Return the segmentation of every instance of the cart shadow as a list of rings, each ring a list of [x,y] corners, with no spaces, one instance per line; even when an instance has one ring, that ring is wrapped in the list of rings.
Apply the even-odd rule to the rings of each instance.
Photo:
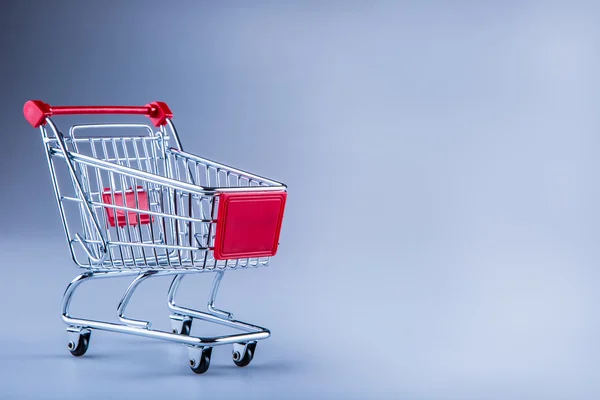
[[[137,349],[117,350],[95,353],[90,352],[81,357],[73,357],[65,348],[65,352],[39,353],[23,353],[19,354],[13,353],[3,355],[3,361],[10,361],[22,363],[29,363],[34,361],[39,364],[51,364],[50,368],[55,368],[57,363],[64,365],[72,365],[77,364],[82,371],[91,367],[105,371],[108,375],[115,373],[122,377],[130,379],[146,379],[183,378],[190,377],[196,379],[201,378],[191,371],[186,362],[186,355],[168,354],[156,352]],[[265,375],[270,377],[296,374],[310,369],[300,360],[286,360],[278,359],[270,361],[257,360],[246,367],[241,368],[223,359],[219,359],[212,362],[208,371],[200,376],[209,379],[214,379],[238,377],[243,379],[248,378],[255,378]],[[115,363],[123,363],[124,367],[115,369]],[[128,367],[135,364],[135,368]]]
[[[212,363],[206,373],[201,375],[194,374],[186,364],[184,359],[179,362],[170,363],[164,368],[157,369],[153,367],[146,369],[129,370],[127,375],[129,379],[134,379],[138,378],[143,379],[160,379],[177,377],[182,378],[199,379],[203,378],[210,379],[217,379],[224,378],[229,379],[234,377],[243,378],[257,378],[264,375],[271,377],[276,376],[282,376],[296,374],[306,369],[303,365],[293,360],[287,361],[277,360],[272,362],[266,361],[261,363],[251,364],[246,367],[241,368],[232,363],[227,363],[221,360],[216,363]],[[135,358],[130,358],[131,362],[135,362]]]
[[[146,359],[137,361],[135,357],[128,357],[128,365],[136,365],[136,368],[132,369],[120,370],[117,376],[134,381],[139,380],[147,381],[149,379],[156,381],[175,378],[202,382],[202,380],[239,379],[256,379],[264,376],[269,378],[286,376],[287,375],[297,374],[305,369],[303,365],[294,363],[294,361],[286,362],[267,362],[260,364],[250,365],[242,368],[238,367],[233,364],[211,364],[207,372],[201,375],[193,373],[183,360],[180,362],[174,362],[158,364],[150,362]],[[102,357],[103,360],[115,360],[110,357]],[[149,366],[145,369],[143,365]]]
[[[219,374],[229,373],[232,371],[242,371],[254,374],[257,373],[269,373],[270,376],[274,373],[281,374],[295,373],[299,371],[303,370],[303,366],[293,361],[285,362],[277,361],[275,362],[267,362],[259,364],[251,364],[247,367],[240,368],[234,365],[233,362],[230,364],[223,364],[211,365],[209,371],[219,372]]]

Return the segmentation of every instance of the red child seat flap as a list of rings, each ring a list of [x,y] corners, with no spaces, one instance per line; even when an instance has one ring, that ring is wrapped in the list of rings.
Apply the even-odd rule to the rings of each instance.
[[[131,188],[125,191],[125,205],[123,202],[123,193],[118,191],[114,191],[114,204],[113,201],[113,194],[110,188],[105,188],[102,194],[103,202],[109,204],[142,210],[149,210],[148,196],[141,186],[137,186],[137,206],[136,203],[136,195]],[[106,207],[108,221],[111,227],[119,226],[120,228],[128,224],[134,226],[138,225],[138,216],[141,224],[148,224],[154,220],[152,216],[148,214],[139,213]],[[116,225],[115,222],[115,210],[116,212]]]

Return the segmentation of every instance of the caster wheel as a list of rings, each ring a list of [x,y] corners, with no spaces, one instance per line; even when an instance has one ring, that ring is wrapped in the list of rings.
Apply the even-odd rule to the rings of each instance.
[[[68,348],[71,354],[76,357],[83,356],[86,352],[89,346],[90,334],[80,334],[76,344],[73,340],[68,343]]]
[[[193,372],[197,374],[201,374],[205,373],[209,369],[212,350],[212,347],[209,347],[202,350],[199,354],[199,359],[190,359],[190,367]]]
[[[241,353],[243,350],[234,349],[233,356],[233,360],[235,364],[239,367],[244,367],[250,364],[253,358],[255,351],[257,342],[247,344],[245,354],[242,355]]]

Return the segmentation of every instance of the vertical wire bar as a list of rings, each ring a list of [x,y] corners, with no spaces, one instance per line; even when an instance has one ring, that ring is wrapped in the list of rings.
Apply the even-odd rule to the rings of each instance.
[[[203,269],[205,269],[207,264],[208,256],[208,255],[210,251],[212,228],[213,223],[209,223],[208,231],[207,248],[205,255],[204,265]],[[215,197],[216,196],[212,195],[211,204],[211,219],[215,220],[214,219],[215,203]]]
[[[157,197],[161,213],[159,226],[162,230],[163,241],[165,245],[169,245],[169,234],[172,234],[172,230],[170,230],[171,225],[168,219],[163,215],[169,215],[171,208],[170,194],[172,190],[168,187],[163,185],[159,185]],[[152,151],[155,156],[156,173],[160,175],[161,173],[158,168],[158,158],[157,151],[159,144],[159,140],[161,146],[164,146],[164,142],[162,138],[159,137],[152,147]],[[173,265],[171,259],[170,250],[166,248],[161,248],[161,257],[164,257],[167,266],[172,267]],[[165,166],[162,175],[167,176],[167,170]],[[165,163],[170,161],[165,158]],[[169,231],[167,228],[167,223],[169,226]]]
[[[211,169],[212,167],[208,164],[207,163],[206,168],[207,186],[210,187],[214,186],[212,180]],[[208,225],[207,240],[207,248],[210,248],[212,229],[212,225]],[[209,219],[212,219],[212,202],[209,199],[207,206],[208,209],[211,216]],[[209,267],[208,266],[208,254],[210,253],[210,249],[206,253],[206,259],[204,265],[205,268]]]
[[[173,178],[172,168],[173,170],[172,164],[176,162],[176,158],[174,161],[174,156],[166,151],[165,147],[165,143],[164,138],[162,142],[163,147],[162,151],[164,156],[165,174],[168,177]],[[168,205],[169,207],[169,211],[176,214],[177,210],[176,203],[177,191],[174,189],[168,188],[169,192],[169,201]],[[176,234],[177,236],[176,221],[172,218],[168,218],[169,226],[169,232],[171,235],[171,240],[173,241],[173,245],[176,245]],[[165,249],[169,261],[169,265],[172,266],[172,257],[176,250]],[[172,197],[170,196],[172,191]]]
[[[145,138],[142,143],[143,143],[144,154],[146,155],[150,172],[157,174],[159,174],[154,145],[154,142],[158,139],[151,139]],[[153,190],[152,197],[156,204],[155,209],[163,214],[165,213],[162,200],[162,186],[160,185],[152,184]],[[164,217],[161,215],[157,221],[159,236],[157,239],[155,235],[153,224],[150,224],[151,239],[153,243],[161,240],[160,238],[161,232],[166,245],[166,232],[161,230],[164,226]],[[152,140],[151,144],[153,156],[151,160],[147,145],[149,140]],[[159,264],[158,253],[155,247],[154,252],[157,264]],[[159,250],[162,254],[163,249]],[[151,167],[154,166],[154,171]]]
[[[207,164],[205,169],[206,177],[206,186],[209,187],[211,186],[210,173],[210,168]]]
[[[194,230],[196,224],[191,221],[188,221],[188,246],[191,248],[193,245],[194,234],[195,228]],[[188,193],[188,201],[189,217],[194,219],[193,196],[191,193]],[[190,164],[190,161],[187,161],[187,170],[190,176],[190,180],[192,183],[195,182]],[[195,264],[194,257],[195,250],[189,250],[191,267]]]
[[[204,222],[198,223],[198,222],[193,224],[194,229],[193,230],[193,235],[195,239],[198,234],[202,237],[204,230]],[[198,185],[202,186],[201,177],[199,169],[199,163],[196,161],[194,161],[196,181]],[[203,211],[202,206],[203,196],[198,195],[197,201],[199,218],[203,219]],[[194,250],[192,257],[192,266],[196,266],[196,261],[193,255],[199,256],[199,252]],[[201,241],[198,247],[205,247]]]
[[[185,216],[183,200],[183,194],[179,190],[179,196],[175,196],[176,207],[175,216],[180,215]],[[180,231],[180,225],[181,223],[179,219],[175,219],[175,227],[177,234],[177,245],[180,246],[183,244],[183,240],[181,240],[181,235],[184,233]],[[179,163],[178,157],[176,155],[174,158],[174,166],[177,180],[181,181]],[[181,265],[183,264],[181,254],[181,250],[177,248],[178,257]],[[183,211],[178,212],[179,207]]]
[[[168,211],[170,211],[171,203],[170,198],[170,194],[172,190],[174,197],[176,191],[162,185],[161,186],[160,196],[162,200],[160,202],[161,208],[163,215],[168,215]],[[166,223],[167,217],[161,216],[162,226],[163,224],[164,239],[165,245],[168,245],[167,222]],[[165,256],[168,266],[172,267],[173,266],[169,249],[164,247]],[[168,204],[165,200],[165,191],[169,194]],[[172,236],[172,229],[171,231],[170,231]]]
[[[76,196],[81,197],[78,205],[79,209],[79,215],[84,235],[83,239],[92,238],[91,232],[92,230],[90,224],[89,217],[86,212],[84,205],[86,201],[82,194],[80,194],[76,191]],[[87,181],[85,178],[85,173],[82,171],[87,167],[84,165],[78,165],[80,163],[72,162],[74,172],[80,175],[81,185],[82,189],[87,190]],[[69,152],[69,142],[74,151],[79,152],[76,143],[72,143],[71,137],[72,137],[72,127],[69,132],[70,137],[64,138],[65,148]],[[75,177],[71,176],[73,188],[76,187]],[[88,257],[88,264],[92,266],[92,260]],[[83,242],[82,245],[86,246]],[[64,157],[67,157],[66,153]]]
[[[149,240],[154,244],[153,226],[153,222],[154,216],[149,216],[150,220],[147,225],[146,230],[149,236]],[[146,191],[147,195],[148,203],[148,208],[151,209],[152,195],[148,182],[143,181],[143,186]],[[138,164],[140,170],[143,170],[141,159],[138,147],[134,141],[134,149]],[[158,258],[156,248],[152,246],[152,249],[157,266],[158,264]],[[149,160],[145,158],[147,172],[151,172]],[[140,138],[140,142],[143,147],[144,138]],[[146,152],[145,157],[147,157],[148,156]]]
[[[208,227],[207,223],[203,222],[204,223],[200,223],[200,235],[202,240],[200,244],[202,248],[203,247],[208,248]],[[200,195],[198,200],[200,211],[201,218],[206,220],[209,219],[209,215],[205,207],[204,203],[205,197]],[[197,180],[202,186],[207,186],[207,184],[202,182],[200,168],[204,168],[205,170],[205,165],[199,162],[196,162],[196,166]],[[206,243],[204,240],[205,231],[206,232],[207,238]],[[203,250],[205,255],[209,250]],[[204,264],[201,265],[204,267]]]
[[[110,184],[111,203],[116,206],[116,197],[115,193],[116,189],[113,171],[108,171],[107,170]],[[115,224],[115,230],[117,237],[120,242],[126,241],[122,238],[122,233],[119,228],[118,220],[117,209],[113,207],[114,218]],[[125,260],[123,252],[123,249],[121,245],[116,246],[117,247],[121,256],[121,261],[123,269],[125,266]],[[104,138],[102,141],[103,148],[107,156],[107,158],[109,154],[108,149],[106,142],[110,140],[110,138]],[[117,158],[117,155],[115,155],[115,163]]]
[[[185,166],[185,176],[186,178],[184,182],[194,185],[196,184],[190,165],[190,161],[186,158],[182,158],[182,167]],[[185,244],[190,247],[192,246],[193,234],[192,221],[181,222],[181,224],[184,225],[187,232],[187,240],[185,240]],[[187,213],[186,211],[186,207],[184,204],[182,208],[185,216],[193,217],[192,196],[189,192],[184,195],[187,197]],[[185,258],[193,264],[193,250],[186,250],[184,254],[189,254],[189,259]]]
[[[176,197],[176,190],[165,186],[163,191],[161,192],[163,200],[162,204],[164,205],[166,210],[164,214],[171,215],[175,207],[174,204],[175,204],[173,199]],[[166,226],[168,222],[169,228],[169,235],[173,244],[175,241],[175,236],[174,221],[170,218],[165,217],[163,220],[163,224],[165,232],[165,244],[168,244],[167,230]],[[172,174],[170,173],[171,169],[170,165],[173,161],[171,156],[170,158],[165,152],[165,167],[164,172],[166,176],[171,177]],[[173,250],[165,248],[165,253],[168,264],[171,268],[173,266],[172,257]],[[164,195],[165,191],[168,193],[168,202],[165,202]]]
[[[130,178],[132,185],[132,189],[134,194],[135,208],[138,211],[135,213],[137,222],[137,226],[133,228],[136,239],[141,243],[143,240],[143,234],[141,228],[141,209],[139,203],[139,196],[137,184],[137,179]],[[126,138],[121,138],[125,155],[127,162],[128,167],[132,168],[129,152],[127,149],[127,145]],[[145,252],[144,246],[138,246],[141,255],[143,259],[144,265],[148,264]],[[135,142],[131,137],[131,143],[135,149]],[[142,165],[137,157],[138,167]],[[139,232],[139,238],[137,237]]]
[[[123,187],[124,197],[124,206],[133,208],[138,209],[137,195],[137,191],[134,185],[134,179],[123,174],[120,174]],[[136,230],[132,228],[129,222],[129,218],[130,212],[125,210],[127,231],[131,244],[137,239]],[[121,137],[115,140],[115,145],[117,141],[120,141],[123,152],[123,164],[127,166],[127,167],[131,167],[129,159],[128,152],[126,146],[125,138]],[[130,187],[134,196],[134,201],[135,205],[127,204],[127,186],[131,186]],[[137,265],[136,261],[136,253],[135,249],[132,244],[131,249],[132,253],[132,257],[133,263]],[[139,213],[135,213],[136,215],[136,220]]]
[[[99,202],[102,202],[103,198],[102,195],[104,186],[102,178],[102,172],[99,168],[97,174],[97,179],[99,194]],[[93,138],[91,141],[91,150],[93,158],[98,158],[95,144]],[[109,250],[108,253],[111,264],[115,265],[114,264],[114,260],[112,255],[113,251],[112,246],[109,246]],[[111,239],[110,229],[106,228],[106,233],[108,241],[112,240]],[[106,224],[109,222],[105,220]]]
[[[83,229],[85,234],[85,238],[90,238],[91,240],[100,239],[93,233],[93,229],[91,227],[89,219],[86,214],[84,205],[85,199],[81,198],[82,202],[79,203],[80,212],[80,216],[82,224]],[[87,176],[87,166],[74,162],[73,165],[75,170],[79,173],[81,182],[81,186],[85,189],[89,189],[88,181]],[[73,149],[76,153],[80,153],[77,143],[74,139],[73,132],[73,127],[71,127],[69,131],[69,137],[65,139],[65,146],[68,150],[67,144],[70,142]],[[91,266],[91,258],[89,261]],[[90,195],[91,198],[91,192]]]
[[[68,224],[68,222],[62,198],[62,193],[59,184],[53,157],[52,156],[50,142],[46,142],[44,147],[45,147],[46,156],[51,178],[55,192],[55,199],[60,212],[64,231],[71,251],[74,257],[75,256],[73,246],[71,233]],[[40,126],[41,135],[44,139],[48,139],[48,132],[44,126]],[[87,259],[90,261],[89,264],[91,266],[91,260]]]
[[[220,169],[217,167],[212,166],[215,172],[214,177],[214,183],[212,186],[216,187],[220,186],[219,184],[219,180],[220,178],[219,173]],[[212,217],[213,218],[210,218],[214,220],[215,215],[214,214],[216,211],[216,206],[215,204],[216,196],[213,196],[212,201],[213,201],[212,206],[213,206],[211,211]],[[213,252],[213,257],[214,261],[212,266],[212,270],[217,268],[218,261],[214,255],[214,250]],[[212,231],[209,236],[209,240],[212,241]],[[211,223],[211,227],[212,229],[212,225]]]
[[[106,138],[101,138],[99,141],[101,146],[100,147],[103,155],[103,159],[107,161],[111,162],[108,150],[106,144]],[[117,257],[115,246],[109,246],[109,251],[113,265],[115,265],[115,257]],[[110,230],[107,226],[107,231],[110,236]],[[111,197],[114,204],[114,200],[115,202],[114,196]],[[109,179],[109,174],[107,171],[107,179]],[[108,191],[112,193],[109,185]],[[116,211],[114,208],[113,211],[115,214],[116,219]],[[103,193],[105,187],[103,183]],[[117,238],[119,241],[118,233]],[[114,258],[113,256],[114,253]],[[122,253],[121,256],[122,258]]]
[[[125,242],[132,243],[131,234],[129,228],[129,224],[128,211],[124,211],[125,221],[125,227],[119,228],[119,225],[117,221],[117,229],[121,229],[124,235],[127,239],[123,241]],[[121,193],[123,201],[123,205],[126,205],[126,193],[127,187],[126,183],[122,174],[118,174],[121,185]],[[121,159],[116,142],[118,138],[114,137],[110,139],[119,165],[123,165],[122,159]],[[134,251],[133,246],[120,245],[125,247],[126,254],[128,250],[131,251],[131,259],[135,261],[135,255]]]

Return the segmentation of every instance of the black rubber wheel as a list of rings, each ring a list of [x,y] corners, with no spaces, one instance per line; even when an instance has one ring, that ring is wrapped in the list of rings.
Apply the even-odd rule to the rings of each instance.
[[[212,350],[212,346],[208,348],[203,350],[201,354],[200,359],[197,366],[195,367],[191,364],[193,364],[191,359],[190,361],[190,367],[193,372],[197,374],[201,374],[205,373],[209,369]]]
[[[246,354],[242,357],[244,358],[238,359],[236,361],[236,355],[234,352],[233,359],[234,363],[239,367],[244,367],[248,365],[249,365],[253,358],[255,351],[256,347],[256,343],[251,343],[247,345]],[[237,358],[241,357],[238,353]]]
[[[86,334],[87,335],[80,335],[78,344],[75,348],[71,348],[71,346],[73,346],[72,342],[69,343],[69,350],[72,355],[78,357],[83,356],[86,352],[88,348],[90,335]]]

